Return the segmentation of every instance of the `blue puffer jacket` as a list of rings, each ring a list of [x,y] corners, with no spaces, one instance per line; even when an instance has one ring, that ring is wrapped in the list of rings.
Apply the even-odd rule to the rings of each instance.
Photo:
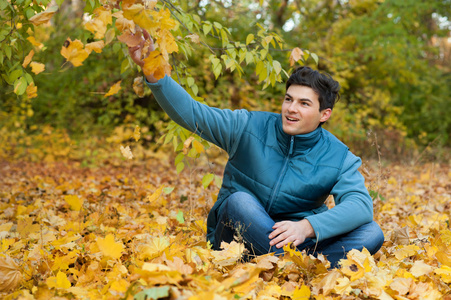
[[[311,133],[293,136],[283,133],[281,115],[267,112],[251,112],[244,110],[223,110],[206,106],[192,99],[188,93],[171,78],[167,76],[154,84],[148,83],[159,104],[175,122],[225,150],[230,156],[224,172],[223,184],[217,200],[209,214],[207,222],[207,239],[214,245],[214,233],[217,222],[217,213],[221,205],[228,196],[237,191],[247,192],[260,201],[270,216],[275,220],[300,220],[306,217],[311,224],[319,241],[348,232],[364,224],[372,221],[373,215],[372,200],[364,184],[364,179],[358,170],[361,164],[360,159],[351,153],[346,146],[326,130],[319,127]],[[336,205],[329,211],[324,202],[329,195],[333,195]]]

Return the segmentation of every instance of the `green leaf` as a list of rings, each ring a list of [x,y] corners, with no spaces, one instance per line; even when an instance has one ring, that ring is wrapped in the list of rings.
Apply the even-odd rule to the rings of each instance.
[[[4,45],[4,51],[8,59],[12,58],[11,57],[11,47],[7,45]]]
[[[3,10],[8,6],[8,1],[6,0],[1,0],[0,3],[0,9]]]
[[[246,45],[248,45],[254,41],[254,33],[253,35],[252,33],[248,35],[246,39]]]
[[[280,73],[282,69],[282,68],[281,64],[277,61],[273,61],[273,67],[276,73],[276,74],[280,74]]]
[[[218,28],[216,29],[221,30],[223,28],[222,24],[221,24],[217,22],[212,23],[214,24],[215,28]]]
[[[187,85],[190,87],[194,85],[195,81],[193,77],[188,77],[187,80]]]
[[[162,287],[155,287],[141,291],[134,296],[134,300],[142,300],[157,299],[169,297],[169,291],[170,287],[168,286],[164,286]]]
[[[206,23],[208,24],[204,24],[203,26],[203,30],[205,36],[206,35],[210,32],[212,28],[212,24]]]
[[[27,85],[27,81],[25,77],[21,77],[15,81],[14,86],[14,91],[17,95],[21,95],[26,91]]]
[[[163,189],[163,193],[166,195],[170,194],[174,189],[176,187],[166,187],[164,188]]]
[[[185,157],[184,153],[179,153],[176,157],[174,163],[176,165],[181,162],[184,158]]]
[[[182,162],[181,162],[177,164],[176,167],[177,174],[180,174],[183,170],[185,166],[186,165]]]
[[[317,65],[318,65],[318,59],[319,61],[317,54],[315,53],[311,53],[311,56],[314,60]]]
[[[202,179],[202,184],[205,189],[208,187],[213,180],[215,176],[214,174],[210,173],[205,175],[204,176]]]
[[[14,71],[10,73],[9,77],[9,81],[12,82],[13,82],[17,79],[23,74],[23,70],[21,69],[18,69],[14,70]]]
[[[120,74],[122,74],[129,69],[130,65],[128,58],[126,59],[124,59],[121,64],[121,67]]]
[[[177,214],[176,219],[180,224],[184,224],[185,220],[184,221],[183,211],[179,210]]]

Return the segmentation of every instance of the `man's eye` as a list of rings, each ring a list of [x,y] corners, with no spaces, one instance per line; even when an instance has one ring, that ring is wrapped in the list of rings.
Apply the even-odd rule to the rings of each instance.
[[[289,98],[285,98],[285,101],[291,101],[291,99]]]
[[[306,106],[310,106],[311,105],[307,102],[303,102],[302,105]]]

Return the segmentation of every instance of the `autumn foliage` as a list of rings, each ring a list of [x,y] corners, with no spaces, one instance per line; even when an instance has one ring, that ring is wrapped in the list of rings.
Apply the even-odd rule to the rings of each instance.
[[[383,248],[373,257],[366,251],[351,251],[338,269],[328,269],[330,265],[326,257],[321,256],[317,258],[286,248],[286,254],[280,258],[271,255],[245,260],[244,248],[239,238],[230,244],[223,244],[223,251],[213,251],[205,240],[207,212],[215,200],[219,188],[212,182],[206,189],[199,184],[204,172],[201,161],[197,170],[177,175],[167,154],[156,153],[142,162],[131,157],[113,158],[97,168],[82,168],[78,162],[33,163],[1,161],[0,196],[1,223],[0,286],[3,299],[48,299],[52,297],[83,299],[205,299],[263,298],[320,299],[446,299],[451,293],[451,276],[450,185],[451,174],[446,167],[435,164],[420,166],[392,166],[380,169],[376,164],[367,163],[363,170],[375,202],[375,219],[382,226],[386,239]],[[129,145],[120,149],[125,156],[130,155],[131,151]]]

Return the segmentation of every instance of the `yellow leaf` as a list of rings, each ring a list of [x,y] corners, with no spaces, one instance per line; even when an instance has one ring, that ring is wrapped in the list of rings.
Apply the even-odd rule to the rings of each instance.
[[[141,4],[134,4],[123,10],[123,15],[126,19],[133,20],[135,24],[146,30],[155,27],[155,25],[157,25],[155,21],[151,19],[150,13],[153,7],[151,7],[147,9]],[[148,2],[151,6],[157,3],[155,2],[157,1],[150,1]]]
[[[142,97],[144,96],[144,81],[142,76],[139,76],[134,79],[133,85],[133,89],[137,96]]]
[[[93,51],[97,53],[101,53],[103,48],[104,48],[105,44],[103,40],[99,40],[101,41],[92,42],[85,45],[85,49],[90,53]]]
[[[41,49],[44,45],[41,43],[36,41],[34,37],[33,36],[29,36],[28,38],[27,36],[27,39],[31,44],[39,49]]]
[[[111,11],[106,9],[101,6],[101,7],[96,8],[94,11],[94,16],[91,20],[86,23],[85,24],[85,29],[93,33],[95,38],[98,39],[103,39],[107,30],[107,25],[112,24],[112,18]]]
[[[186,155],[188,152],[188,150],[190,146],[192,141],[195,139],[194,136],[190,136],[190,137],[186,139],[183,145],[183,149],[182,152]]]
[[[83,206],[83,199],[80,198],[76,195],[65,195],[64,200],[65,198],[66,203],[68,203],[70,207],[71,210],[76,211],[80,211]]]
[[[304,54],[302,50],[299,48],[297,47],[292,50],[289,60],[290,64],[290,66],[293,66],[296,62],[302,58]]]
[[[8,291],[13,290],[19,285],[22,280],[22,275],[19,267],[13,259],[8,256],[0,257],[0,292],[4,292]]]
[[[37,97],[37,88],[34,84],[33,82],[29,84],[26,89],[27,97],[30,99]]]
[[[152,12],[152,16],[156,18],[158,20],[159,30],[161,31],[168,30],[166,31],[171,30],[175,28],[177,24],[171,17],[171,14],[170,10],[165,8],[158,11],[154,11]]]
[[[48,22],[51,18],[56,12],[58,10],[58,6],[51,6],[43,12],[41,12],[35,15],[28,20],[34,25],[37,26]]]
[[[133,133],[133,137],[137,143],[137,140],[138,142],[141,136],[140,129],[141,128],[137,125],[136,125]]]
[[[121,88],[120,83],[121,85],[121,80],[117,82],[112,86],[111,87],[107,93],[106,93],[104,97],[106,97],[117,94]]]
[[[224,250],[218,251],[212,251],[213,261],[217,266],[221,267],[230,266],[236,263],[241,257],[245,249],[244,244],[240,244],[233,240],[230,244],[225,242],[221,242],[220,248]]]
[[[71,287],[71,283],[70,282],[67,278],[66,274],[60,271],[59,270],[56,277],[51,277],[47,278],[46,282],[49,288],[58,288],[67,289]]]
[[[22,65],[25,69],[31,61],[33,56],[34,56],[35,53],[34,50],[31,50],[27,56],[26,56]]]
[[[132,159],[133,157],[133,155],[129,146],[125,147],[124,148],[121,144],[120,149],[120,150],[123,156],[128,159]]]
[[[146,202],[152,203],[153,202],[159,198],[162,193],[164,186],[165,185],[161,185],[151,196],[147,196],[146,198]]]
[[[152,259],[161,255],[170,245],[170,243],[169,238],[165,237],[156,237],[158,238],[153,238],[150,243],[141,247],[140,251],[139,251],[142,258],[145,258]]]
[[[63,46],[60,52],[63,57],[64,57],[75,66],[81,66],[83,61],[89,56],[88,52],[84,47],[83,43],[79,40],[78,39],[73,41],[72,42],[70,38],[68,38],[65,43],[65,44],[69,44],[67,46]]]
[[[165,61],[169,61],[169,57],[168,55],[169,53],[178,52],[178,46],[172,34],[167,30],[166,30],[161,33],[159,38],[158,41],[159,47]]]
[[[119,242],[115,242],[114,235],[110,234],[108,234],[104,239],[98,238],[97,240],[97,244],[104,256],[110,257],[114,259],[116,259],[120,258],[124,249],[124,247],[123,243]]]
[[[135,23],[131,20],[126,19],[123,15],[123,11],[120,11],[116,12],[111,16],[116,17],[115,25],[118,30],[122,32],[126,31],[127,30],[133,33],[135,33],[136,29],[135,28]]]
[[[412,278],[395,278],[391,284],[390,283],[390,288],[393,290],[398,292],[400,296],[401,295],[406,295],[409,291],[412,284],[414,284],[414,282]]]
[[[195,139],[192,143],[192,145],[195,149],[197,153],[201,153],[205,152],[204,146],[199,142],[196,140]]]
[[[399,260],[401,260],[403,259],[417,254],[420,249],[418,246],[414,245],[409,245],[407,246],[402,246],[394,252],[395,257]]]
[[[190,38],[188,39],[192,40],[190,41],[195,43],[198,44],[200,43],[200,39],[198,35],[196,34],[189,34],[191,35],[187,35],[186,38]]]
[[[432,266],[428,265],[421,260],[417,261],[415,261],[414,265],[411,267],[410,272],[411,272],[413,276],[418,277],[429,274],[429,273],[433,271],[434,268]]]
[[[170,66],[164,58],[162,54],[157,50],[155,50],[150,53],[148,57],[143,60],[144,62],[143,71],[145,75],[153,75],[156,79],[160,79],[164,77],[166,73],[167,74],[170,74],[171,67]]]
[[[291,299],[298,300],[307,300],[310,298],[311,292],[308,286],[307,286],[303,284],[301,287],[302,288],[296,288],[292,295]]]
[[[44,71],[45,69],[45,65],[41,63],[35,62],[31,62],[30,65],[31,69],[32,67],[32,72],[37,75],[38,74]]]
[[[439,275],[444,282],[449,284],[450,282],[451,284],[451,267],[443,265],[441,267],[435,270],[434,271],[435,274]]]
[[[39,231],[40,229],[40,225],[38,224],[33,224],[33,219],[29,217],[21,220],[18,220],[17,229],[17,233],[18,231],[21,236],[22,237],[26,237],[31,234]]]

